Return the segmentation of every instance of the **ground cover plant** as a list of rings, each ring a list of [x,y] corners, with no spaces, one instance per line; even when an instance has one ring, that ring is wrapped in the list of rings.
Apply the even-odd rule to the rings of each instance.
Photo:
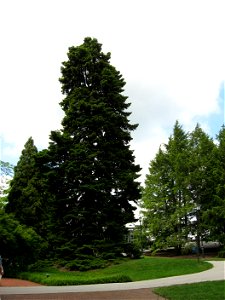
[[[225,299],[225,281],[212,281],[208,282],[191,284],[180,285],[167,287],[159,288],[154,289],[154,292],[161,296],[162,296],[169,300],[196,300],[194,299],[203,300],[220,300]]]
[[[83,272],[79,271],[70,271],[62,270],[50,267],[41,269],[38,271],[31,271],[18,274],[18,278],[29,280],[47,285],[68,285],[91,284],[101,283],[118,282],[138,281],[143,280],[161,278],[172,276],[194,273],[200,272],[208,269],[212,267],[210,263],[202,261],[199,262],[195,259],[166,258],[152,257],[145,257],[141,259],[125,260],[101,269],[91,270]]]

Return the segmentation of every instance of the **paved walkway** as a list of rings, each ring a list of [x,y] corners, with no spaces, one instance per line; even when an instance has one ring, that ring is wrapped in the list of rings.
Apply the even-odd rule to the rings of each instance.
[[[140,299],[163,299],[157,296],[154,298],[140,298],[139,296],[135,298],[125,298],[127,297],[119,298],[118,297],[112,298],[100,298],[101,292],[105,292],[105,296],[109,292],[113,293],[117,293],[120,291],[126,292],[130,290],[137,291],[148,291],[153,288],[165,286],[199,282],[221,280],[225,280],[225,261],[209,261],[215,266],[211,269],[198,273],[186,275],[170,277],[152,280],[148,280],[135,282],[122,283],[104,284],[87,285],[77,286],[43,286],[21,287],[1,287],[0,291],[0,295],[2,296],[1,300],[6,299]],[[75,295],[92,293],[93,296],[93,292],[97,292],[99,294],[98,298],[69,298],[71,294]],[[7,298],[2,295],[24,295],[24,298]],[[56,295],[67,294],[67,298],[57,298]],[[39,295],[39,298],[35,297],[29,298],[25,298],[25,295]],[[40,298],[41,294],[48,294],[50,296],[48,298]],[[52,294],[54,298],[49,298]]]

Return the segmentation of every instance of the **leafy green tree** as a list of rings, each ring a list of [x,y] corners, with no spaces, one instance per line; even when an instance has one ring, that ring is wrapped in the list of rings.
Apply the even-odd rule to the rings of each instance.
[[[7,198],[8,193],[7,195],[8,189],[6,189],[6,191],[5,189],[0,197],[0,210],[4,208],[6,205],[8,201]]]
[[[28,265],[36,260],[42,256],[42,252],[45,252],[46,245],[38,234],[32,229],[20,224],[16,219],[15,221],[14,215],[5,213],[4,210],[0,210],[0,225],[1,255],[3,258],[3,262],[6,276],[10,276],[14,275],[18,272],[24,270]]]
[[[52,242],[58,255],[70,258],[83,253],[90,255],[100,255],[104,252],[107,245],[111,252],[119,252],[119,246],[123,241],[126,230],[125,224],[134,221],[134,207],[131,201],[138,201],[140,194],[140,184],[136,180],[139,176],[140,167],[134,163],[135,158],[129,144],[131,140],[131,133],[138,125],[131,125],[128,118],[130,114],[127,110],[131,104],[126,102],[127,97],[123,95],[125,82],[120,73],[110,63],[110,53],[104,54],[101,49],[101,45],[96,39],[85,38],[83,44],[77,47],[69,47],[68,61],[63,62],[61,70],[62,74],[60,81],[62,85],[62,91],[65,97],[60,104],[65,114],[62,123],[62,131],[51,131],[48,153],[49,161],[48,166],[49,190],[52,195],[52,233],[53,231]]]
[[[189,141],[189,134],[184,132],[181,125],[176,121],[173,132],[173,136],[169,138],[169,141],[166,147],[171,167],[170,177],[171,183],[171,203],[170,205],[174,207],[174,211],[171,215],[171,223],[173,230],[173,234],[171,234],[171,240],[177,249],[178,253],[180,253],[182,247],[187,240],[190,229],[190,211],[193,206],[192,202],[190,198],[190,193],[188,188],[188,184],[189,184],[187,175],[189,171],[190,148]]]
[[[170,188],[169,184],[168,159],[167,154],[160,148],[156,155],[155,159],[150,162],[149,170],[149,174],[146,175],[145,188],[143,189],[142,200],[142,205],[144,217],[143,221],[147,230],[149,234],[150,240],[154,241],[154,248],[161,248],[165,246],[167,242],[167,238],[171,233],[171,229],[168,222],[169,210],[170,210],[169,203],[169,194]]]
[[[213,174],[214,178],[215,194],[211,199],[210,205],[206,209],[203,214],[204,219],[208,226],[211,240],[215,240],[221,242],[225,247],[225,130],[224,125],[219,132],[217,136],[218,143],[214,151],[214,165]]]
[[[146,177],[145,186],[142,197],[144,218],[145,224],[148,224],[148,231],[154,242],[153,244],[155,248],[160,248],[170,246],[174,246],[177,250],[178,253],[180,253],[182,245],[186,242],[190,223],[188,216],[191,205],[189,199],[189,193],[187,187],[187,179],[189,154],[188,143],[188,136],[183,130],[177,121],[174,127],[173,134],[169,139],[169,143],[160,148],[154,160],[150,161],[149,173]]]

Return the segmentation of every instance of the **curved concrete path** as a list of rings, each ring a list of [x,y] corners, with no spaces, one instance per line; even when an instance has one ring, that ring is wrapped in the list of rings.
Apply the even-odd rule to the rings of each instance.
[[[70,286],[44,286],[22,287],[0,287],[0,295],[7,295],[32,294],[38,294],[67,293],[86,292],[109,291],[134,290],[138,289],[151,288],[166,286],[183,284],[199,282],[221,280],[225,280],[225,261],[208,261],[214,266],[211,269],[198,273],[186,275],[169,277],[151,280],[140,281],[136,282],[122,283],[98,284],[92,285]]]

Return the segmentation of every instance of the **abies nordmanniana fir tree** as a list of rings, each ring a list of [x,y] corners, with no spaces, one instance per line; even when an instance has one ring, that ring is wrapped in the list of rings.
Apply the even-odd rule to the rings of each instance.
[[[66,96],[60,104],[65,114],[60,131],[51,131],[48,155],[51,160],[50,166],[51,170],[49,174],[50,189],[53,199],[52,204],[53,214],[52,233],[52,243],[54,250],[59,256],[70,259],[85,254],[96,256],[100,256],[107,252],[115,255],[121,252],[126,231],[125,224],[134,221],[134,207],[131,201],[138,201],[140,194],[140,184],[136,180],[139,176],[140,167],[134,163],[135,158],[129,144],[131,140],[131,133],[138,125],[131,125],[128,118],[130,114],[127,110],[131,103],[126,103],[127,97],[123,95],[123,89],[125,82],[120,73],[110,63],[110,53],[104,54],[97,39],[85,38],[83,44],[77,47],[69,47],[68,61],[62,63],[60,81],[62,85],[62,93]]]

